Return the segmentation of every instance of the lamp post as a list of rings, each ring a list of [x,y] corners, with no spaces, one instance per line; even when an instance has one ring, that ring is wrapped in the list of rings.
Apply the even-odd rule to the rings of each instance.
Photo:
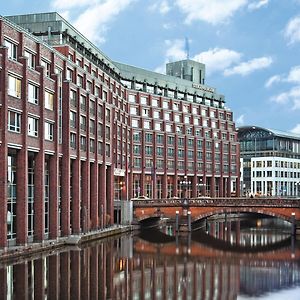
[[[183,200],[184,198],[183,202],[186,203],[187,203],[188,194],[187,193],[188,188],[191,184],[191,181],[188,181],[187,176],[186,174],[184,177],[184,180],[180,181],[180,184],[182,188],[183,192]]]

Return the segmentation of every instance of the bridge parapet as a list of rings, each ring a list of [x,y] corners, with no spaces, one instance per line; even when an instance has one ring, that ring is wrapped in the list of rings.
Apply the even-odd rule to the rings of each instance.
[[[237,198],[214,198],[204,197],[202,198],[193,198],[187,199],[189,206],[198,207],[233,207],[240,206],[247,207],[251,206],[256,207],[269,207],[292,208],[300,208],[300,199],[282,198],[265,197],[253,198],[247,198],[243,197]],[[183,203],[185,199],[169,198],[167,199],[153,199],[133,200],[133,208],[144,207],[182,207]]]

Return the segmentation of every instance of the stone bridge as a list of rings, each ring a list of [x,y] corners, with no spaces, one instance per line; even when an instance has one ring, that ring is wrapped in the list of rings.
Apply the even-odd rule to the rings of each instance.
[[[206,198],[177,199],[147,199],[133,200],[134,219],[140,222],[145,220],[163,217],[175,219],[176,213],[181,216],[187,208],[190,214],[192,222],[207,218],[213,215],[229,213],[256,213],[269,216],[277,217],[290,222],[295,225],[296,233],[300,234],[300,198],[257,197],[253,198],[242,197],[238,198],[234,197],[228,198]]]

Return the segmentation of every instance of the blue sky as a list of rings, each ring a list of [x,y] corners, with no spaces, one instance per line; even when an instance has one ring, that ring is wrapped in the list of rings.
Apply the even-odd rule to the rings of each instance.
[[[12,0],[0,2],[0,14],[4,16],[17,14],[52,11],[59,12],[112,59],[118,61],[151,70],[164,72],[164,63],[186,58],[185,37],[189,40],[189,57],[206,64],[206,84],[216,88],[218,92],[225,95],[226,106],[233,111],[237,126],[246,125],[254,125],[269,128],[300,133],[300,0],[101,0]]]

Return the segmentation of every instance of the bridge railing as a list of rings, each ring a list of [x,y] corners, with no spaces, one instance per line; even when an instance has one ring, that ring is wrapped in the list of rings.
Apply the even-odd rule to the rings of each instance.
[[[217,198],[203,197],[200,198],[193,198],[183,199],[177,198],[155,199],[138,199],[133,200],[133,207],[163,207],[167,206],[176,207],[176,206],[180,207],[183,205],[183,201],[188,201],[188,206],[200,206],[204,207],[213,206],[248,206],[246,207],[252,206],[257,207],[261,206],[266,207],[285,207],[300,208],[300,198],[295,199],[278,197],[261,197],[253,198],[243,197],[221,198],[219,197]]]

